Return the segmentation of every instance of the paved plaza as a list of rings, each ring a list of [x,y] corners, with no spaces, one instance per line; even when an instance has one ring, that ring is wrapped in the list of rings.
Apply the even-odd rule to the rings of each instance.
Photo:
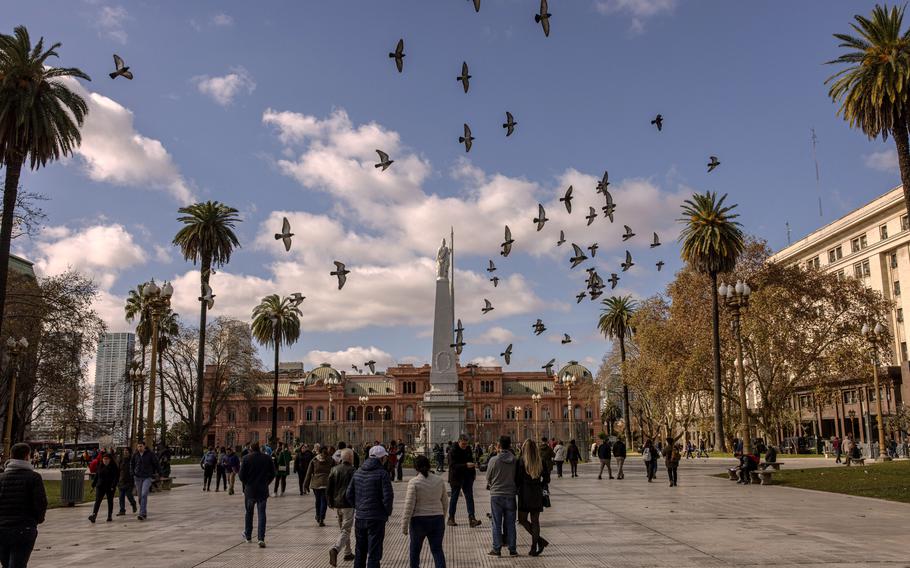
[[[910,566],[907,535],[910,531],[910,505],[858,497],[771,486],[742,486],[713,476],[732,460],[684,461],[680,468],[680,486],[669,489],[660,470],[658,482],[647,484],[640,461],[634,458],[624,481],[597,480],[595,465],[581,465],[579,479],[555,479],[551,486],[553,506],[542,515],[542,533],[552,544],[541,558],[527,557],[530,539],[519,527],[519,558],[487,558],[490,546],[489,501],[482,477],[475,486],[478,515],[484,526],[470,529],[461,503],[458,527],[447,529],[445,548],[449,567],[539,567],[559,565],[574,567],[799,566]],[[175,475],[187,485],[150,497],[150,518],[142,524],[132,516],[116,518],[116,522],[91,525],[87,520],[88,506],[52,510],[41,528],[31,566],[44,567],[104,565],[189,567],[302,566],[320,568],[328,566],[328,549],[337,532],[332,525],[319,529],[313,518],[313,496],[298,496],[295,476],[285,497],[269,499],[267,549],[241,542],[242,496],[202,492],[199,467],[175,466]],[[405,483],[395,483],[396,508],[387,532],[383,566],[407,566],[407,543],[399,528]],[[822,460],[800,460],[800,467],[823,465]],[[423,566],[432,566],[427,549]]]

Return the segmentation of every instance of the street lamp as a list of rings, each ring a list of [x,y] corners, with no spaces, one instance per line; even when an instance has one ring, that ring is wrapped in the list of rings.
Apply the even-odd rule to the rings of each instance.
[[[7,349],[9,357],[10,375],[10,383],[6,411],[6,420],[3,443],[4,449],[4,458],[9,460],[12,442],[12,435],[13,415],[15,411],[16,382],[17,376],[17,369],[20,356],[24,354],[28,347],[28,341],[23,337],[18,340],[16,340],[11,337],[7,339]]]
[[[383,442],[385,441],[384,434],[385,434],[384,429],[384,422],[386,413],[388,409],[384,407],[378,408],[381,420],[381,428],[380,441]]]
[[[578,380],[576,376],[567,374],[561,378],[561,383],[567,387],[567,404],[569,423],[569,436],[570,440],[575,440],[574,414],[574,409],[572,403],[572,397],[571,390]],[[559,376],[556,381],[560,381]]]
[[[158,336],[158,324],[161,317],[169,307],[171,298],[173,294],[173,286],[168,282],[159,288],[153,280],[142,287],[142,301],[148,306],[151,317],[151,358],[150,365],[148,407],[145,432],[145,442],[148,447],[153,447],[155,431],[154,417],[155,409],[155,381],[157,366]]]
[[[513,410],[515,414],[517,424],[516,429],[516,435],[517,441],[520,446],[521,431],[520,433],[521,425],[521,415],[522,407],[518,406],[514,406]]]
[[[539,407],[541,400],[542,396],[539,394],[532,394],[531,398],[533,403],[535,407],[534,416],[534,432],[535,440],[539,438]]]
[[[139,391],[144,385],[144,374],[141,368],[137,366],[132,367],[129,371],[129,377],[133,390],[133,399],[131,423],[130,448],[134,450],[138,435],[138,429],[141,419],[140,417],[142,410],[138,399]]]
[[[887,454],[885,443],[883,421],[882,400],[882,393],[879,387],[878,368],[878,344],[886,339],[885,331],[883,327],[880,323],[876,323],[874,327],[870,328],[868,324],[864,324],[861,330],[862,335],[866,338],[870,345],[870,349],[872,353],[873,371],[873,382],[876,395],[877,411],[877,421],[879,448],[879,456],[876,461],[890,461],[890,457]]]
[[[736,362],[740,404],[740,419],[742,431],[743,449],[744,454],[751,454],[751,431],[747,406],[745,376],[743,361],[743,353],[741,331],[741,311],[748,307],[751,290],[748,284],[740,280],[734,285],[728,285],[722,282],[718,289],[719,295],[723,298],[725,306],[730,309],[733,316],[733,329],[736,345]]]
[[[364,446],[366,442],[365,437],[365,419],[366,415],[365,411],[366,405],[369,401],[369,396],[361,396],[358,398],[361,408],[362,419],[361,432],[361,446]]]

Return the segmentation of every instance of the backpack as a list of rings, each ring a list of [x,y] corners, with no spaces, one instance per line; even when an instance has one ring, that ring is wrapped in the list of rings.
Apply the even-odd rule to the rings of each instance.
[[[643,451],[643,458],[645,462],[649,462],[651,459],[651,452],[649,448],[644,448]]]

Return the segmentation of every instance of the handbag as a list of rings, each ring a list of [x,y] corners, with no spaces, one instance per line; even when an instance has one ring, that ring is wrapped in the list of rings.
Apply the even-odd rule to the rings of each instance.
[[[542,493],[542,497],[543,507],[548,508],[552,506],[551,504],[551,500],[550,495],[548,489],[544,489]]]

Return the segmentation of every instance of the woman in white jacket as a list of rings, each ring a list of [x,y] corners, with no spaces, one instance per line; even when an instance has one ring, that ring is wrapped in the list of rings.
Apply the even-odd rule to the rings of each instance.
[[[554,460],[553,460],[556,465],[557,471],[557,477],[562,478],[562,468],[566,458],[566,453],[567,449],[563,444],[561,440],[559,440],[554,448]]]
[[[429,545],[434,561],[435,568],[446,568],[446,563],[442,543],[445,530],[445,514],[447,506],[447,497],[445,483],[442,477],[430,472],[431,466],[429,459],[424,456],[417,456],[414,461],[414,466],[418,474],[408,482],[402,524],[403,533],[410,536],[409,558],[411,568],[418,568],[424,539],[429,540]]]

